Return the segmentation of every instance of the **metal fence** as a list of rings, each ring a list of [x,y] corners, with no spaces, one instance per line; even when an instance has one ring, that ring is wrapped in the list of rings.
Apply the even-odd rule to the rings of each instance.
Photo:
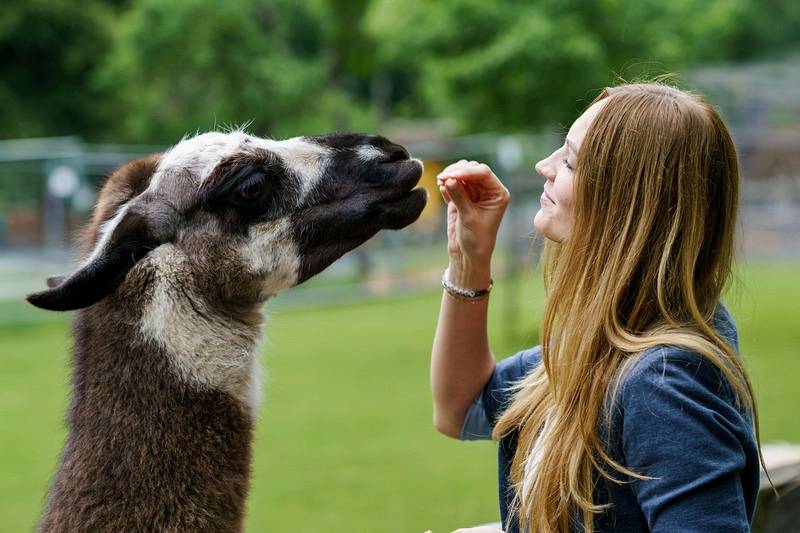
[[[544,180],[533,176],[532,163],[561,142],[554,135],[512,137],[487,134],[464,137],[403,142],[415,156],[424,160],[426,169],[420,184],[428,189],[430,201],[419,221],[403,232],[383,232],[360,248],[348,254],[311,281],[280,296],[274,304],[284,308],[342,304],[391,295],[403,295],[436,286],[446,263],[446,210],[435,184],[435,175],[449,162],[462,158],[478,159],[489,163],[505,180],[516,198],[501,229],[495,266],[497,275],[511,274],[520,270],[530,258],[532,219]],[[73,137],[0,141],[0,323],[26,322],[45,315],[18,310],[3,313],[2,301],[21,302],[25,294],[41,289],[46,276],[70,271],[78,260],[72,250],[76,234],[90,213],[99,187],[112,168],[132,159],[167,147],[88,144]],[[508,318],[512,319],[519,303],[512,294],[504,304]]]
[[[329,305],[381,295],[403,293],[435,284],[446,261],[445,242],[445,210],[434,181],[436,173],[448,163],[464,157],[488,162],[512,191],[512,202],[501,229],[495,266],[498,275],[515,273],[537,258],[535,249],[531,255],[532,220],[544,182],[533,170],[534,163],[564,141],[556,134],[513,136],[487,134],[459,137],[423,136],[418,132],[390,135],[427,163],[422,183],[429,191],[430,203],[420,220],[403,232],[384,232],[357,250],[347,255],[310,283],[313,292],[298,288],[278,300],[285,306]],[[159,146],[140,146],[85,143],[75,137],[0,141],[0,301],[19,300],[25,293],[41,288],[44,276],[69,271],[75,260],[70,251],[74,236],[90,212],[96,192],[107,174],[115,167],[131,159],[166,148]],[[687,74],[688,82],[718,104],[735,137],[743,169],[741,216],[742,255],[746,259],[800,259],[800,130],[800,57],[781,62],[729,67],[706,67]],[[518,304],[509,301],[506,306],[512,311]]]

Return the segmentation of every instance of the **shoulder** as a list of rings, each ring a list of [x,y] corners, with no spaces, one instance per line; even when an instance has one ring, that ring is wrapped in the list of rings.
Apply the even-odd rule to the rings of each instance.
[[[693,478],[702,475],[710,468],[727,472],[738,472],[747,465],[757,465],[757,450],[752,415],[737,397],[732,387],[719,369],[703,355],[671,347],[664,347],[645,354],[623,382],[614,414],[619,432],[617,438],[627,465],[635,469],[643,467],[646,475]]]
[[[641,354],[622,378],[612,413],[614,456],[629,468],[651,478],[633,481],[631,487],[650,524],[673,525],[685,522],[689,515],[696,524],[708,522],[717,525],[707,530],[741,530],[751,516],[758,488],[758,452],[751,413],[739,403],[731,385],[716,365],[703,355],[679,347],[666,345],[655,347]],[[726,308],[715,314],[714,327],[737,349],[736,327]],[[724,504],[728,506],[726,513],[707,512]]]
[[[755,441],[751,414],[740,404],[725,376],[711,361],[699,354],[669,346],[657,348],[642,355],[637,363],[623,379],[611,415],[617,433],[613,438],[621,450],[628,466],[641,467],[660,462],[679,464],[686,455],[698,453],[702,456],[714,456],[733,465],[732,470],[742,468]],[[701,463],[706,460],[695,457]]]
[[[751,447],[754,441],[752,414],[743,406],[725,375],[711,360],[701,354],[677,346],[661,345],[644,352],[622,376],[614,401],[612,416],[621,426],[624,445],[628,452],[660,435],[662,440],[676,446],[685,439],[676,437],[681,435],[697,442],[707,442],[712,434],[719,445],[724,440],[730,448]],[[720,302],[711,321],[712,325],[731,345],[738,354],[738,339],[736,325],[726,307]]]
[[[731,402],[735,400],[732,387],[720,369],[708,358],[698,353],[681,347],[669,345],[659,345],[642,353],[623,376],[620,388],[621,400],[626,404],[637,399],[637,395],[644,394],[648,396],[660,390],[682,391],[693,395],[718,397],[722,401]],[[710,323],[728,342],[738,355],[738,332],[734,319],[725,305],[720,301]]]
[[[623,376],[620,388],[620,399],[626,406],[643,396],[650,397],[659,391],[668,390],[675,392],[693,390],[695,394],[709,394],[728,398],[732,393],[730,386],[721,371],[706,357],[698,353],[675,346],[658,346],[643,353]]]

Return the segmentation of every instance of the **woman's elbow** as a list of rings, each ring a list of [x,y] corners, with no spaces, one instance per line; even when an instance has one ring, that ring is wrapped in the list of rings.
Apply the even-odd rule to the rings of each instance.
[[[463,416],[460,418],[451,414],[444,413],[440,410],[434,408],[433,419],[433,423],[436,430],[442,434],[455,439],[460,439],[463,422]]]

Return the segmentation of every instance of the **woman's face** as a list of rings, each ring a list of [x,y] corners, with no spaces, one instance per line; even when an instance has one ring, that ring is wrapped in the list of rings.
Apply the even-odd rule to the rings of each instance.
[[[594,118],[606,103],[608,99],[602,99],[591,106],[574,122],[566,136],[565,144],[558,148],[548,157],[538,162],[535,166],[535,171],[547,179],[544,185],[544,192],[540,199],[541,207],[534,218],[534,226],[537,232],[549,239],[558,242],[564,242],[569,235],[572,221],[572,214],[571,210],[574,191],[573,177],[578,151],[589,127]]]

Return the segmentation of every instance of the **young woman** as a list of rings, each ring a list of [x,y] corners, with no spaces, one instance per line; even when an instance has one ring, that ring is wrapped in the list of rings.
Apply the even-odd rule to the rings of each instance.
[[[443,278],[444,292],[432,353],[431,372],[435,427],[448,436],[465,439],[499,439],[500,511],[505,531],[748,532],[759,486],[759,459],[752,388],[739,356],[736,326],[720,298],[729,276],[733,257],[739,182],[736,153],[730,135],[715,109],[697,96],[660,84],[631,84],[605,90],[568,131],[564,144],[535,167],[546,180],[534,226],[546,239],[543,262],[547,301],[541,327],[541,345],[495,364],[486,333],[491,256],[509,193],[487,165],[463,160],[446,168],[437,178],[448,207],[449,267]]]

